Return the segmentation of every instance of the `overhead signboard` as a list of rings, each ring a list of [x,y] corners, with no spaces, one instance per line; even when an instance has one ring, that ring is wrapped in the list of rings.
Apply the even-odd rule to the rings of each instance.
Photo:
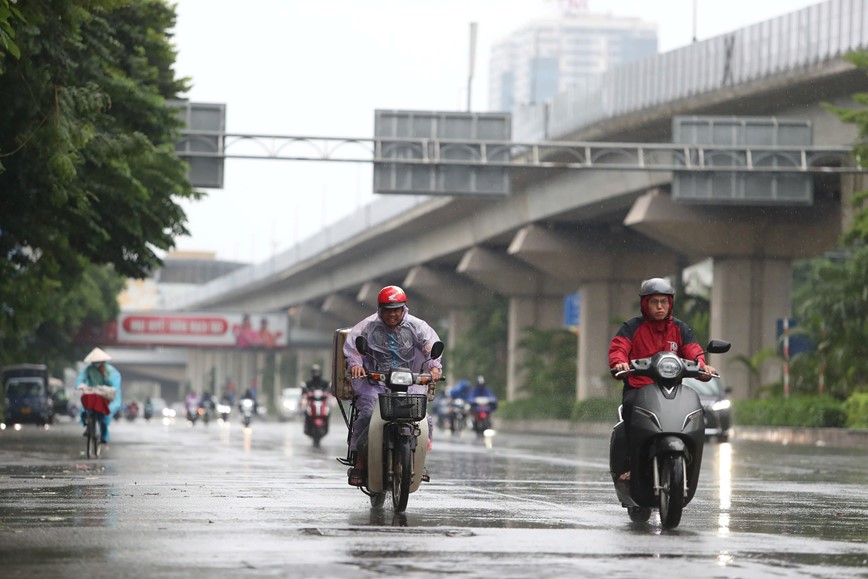
[[[477,196],[481,197],[506,196],[510,191],[508,167],[500,165],[510,161],[511,117],[510,113],[477,113],[383,110],[376,110],[375,117],[374,191],[378,193],[394,194]]]
[[[116,343],[120,346],[167,346],[190,347],[217,347],[265,349],[282,348],[287,346],[288,315],[284,314],[217,313],[211,312],[197,313],[149,312],[123,312],[118,316],[116,328]]]
[[[793,170],[802,164],[799,148],[812,145],[812,121],[801,119],[783,119],[772,117],[756,117],[674,116],[673,121],[673,143],[704,146],[705,164],[712,166],[716,163],[728,166],[736,165],[750,170],[728,171],[724,169],[699,172],[691,170],[673,171],[672,198],[676,202],[727,205],[810,205],[813,201],[813,180],[811,175]],[[721,146],[716,152],[713,146]]]
[[[184,100],[175,100],[167,103],[177,109],[178,115],[185,128],[182,138],[176,145],[176,153],[188,163],[189,167],[188,177],[194,187],[222,189],[224,181],[224,143],[226,104],[195,103]]]

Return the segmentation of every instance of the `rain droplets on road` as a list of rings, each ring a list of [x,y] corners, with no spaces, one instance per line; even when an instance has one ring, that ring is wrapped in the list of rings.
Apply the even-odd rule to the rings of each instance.
[[[298,423],[213,424],[191,428],[182,421],[168,424],[115,422],[110,446],[99,460],[86,460],[79,426],[70,424],[0,431],[0,565],[4,577],[61,576],[195,577],[282,576],[364,577],[381,575],[424,576],[458,573],[470,577],[632,577],[641,569],[643,575],[768,577],[868,577],[868,460],[867,451],[737,442],[707,445],[697,492],[676,530],[662,531],[656,512],[647,524],[632,524],[616,498],[608,471],[607,438],[498,434],[485,441],[468,432],[457,438],[437,431],[427,466],[432,480],[411,496],[406,514],[394,514],[389,506],[372,510],[367,496],[346,484],[346,468],[334,459],[345,454],[345,428],[336,420],[320,448],[313,448]]]

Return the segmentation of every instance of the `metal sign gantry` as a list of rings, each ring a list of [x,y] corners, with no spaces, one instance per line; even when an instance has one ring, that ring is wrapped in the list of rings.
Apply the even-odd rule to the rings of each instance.
[[[829,173],[841,174],[866,172],[859,159],[854,158],[850,147],[810,146],[738,146],[659,143],[588,142],[555,141],[530,143],[507,141],[398,137],[378,138],[284,136],[187,130],[183,132],[181,143],[196,141],[216,143],[214,151],[182,151],[178,153],[182,158],[249,159],[426,165],[486,166],[520,169],[624,170],[649,171],[702,171]],[[450,153],[455,150],[472,153],[458,160]]]

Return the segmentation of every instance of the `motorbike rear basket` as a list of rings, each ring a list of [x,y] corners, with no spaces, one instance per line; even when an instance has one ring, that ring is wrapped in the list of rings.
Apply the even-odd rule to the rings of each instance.
[[[423,394],[389,393],[381,393],[379,396],[379,403],[380,413],[383,419],[388,421],[402,419],[417,420],[421,420],[425,417],[427,408],[427,395]]]

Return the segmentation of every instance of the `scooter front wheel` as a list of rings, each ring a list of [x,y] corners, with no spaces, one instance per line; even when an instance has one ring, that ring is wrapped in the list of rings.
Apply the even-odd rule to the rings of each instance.
[[[394,449],[393,456],[392,491],[393,510],[397,513],[405,512],[407,506],[409,495],[409,491],[411,480],[411,464],[412,454],[410,448],[409,441],[404,440]]]
[[[676,528],[680,522],[684,501],[684,466],[683,457],[679,455],[668,455],[662,458],[660,472],[659,511],[662,527],[667,528]]]

